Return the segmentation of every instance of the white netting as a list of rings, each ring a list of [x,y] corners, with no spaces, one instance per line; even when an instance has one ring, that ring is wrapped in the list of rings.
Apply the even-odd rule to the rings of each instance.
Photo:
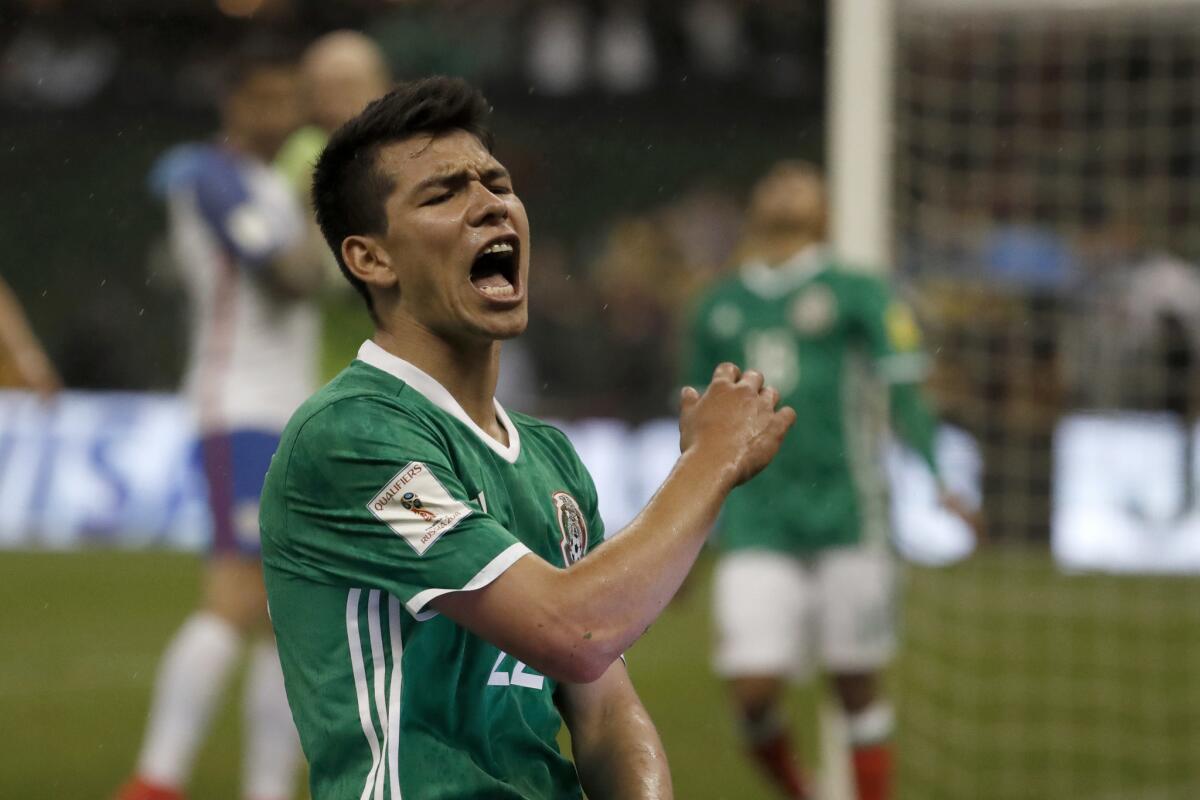
[[[910,569],[905,606],[907,639],[894,687],[902,710],[900,794],[907,798],[1200,798],[1200,585],[1194,577],[1104,573],[1183,570],[1200,541],[1200,517],[1194,510],[1196,458],[1188,431],[1195,431],[1200,338],[1200,166],[1200,6],[1193,3],[1043,3],[898,0],[896,12],[895,234],[898,268],[917,290],[938,357],[933,389],[944,412],[976,436],[985,456],[984,507],[993,539],[972,562],[944,570]],[[1070,453],[1094,453],[1090,463],[1069,460]],[[1161,442],[1155,451],[1118,442]]]

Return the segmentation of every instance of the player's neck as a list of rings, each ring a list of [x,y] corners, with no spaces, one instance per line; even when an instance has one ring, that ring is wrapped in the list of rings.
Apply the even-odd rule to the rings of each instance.
[[[747,260],[759,260],[772,267],[778,267],[787,262],[802,251],[820,242],[807,233],[788,235],[765,236],[749,244],[747,248]]]
[[[500,342],[466,344],[450,342],[419,326],[405,325],[376,330],[373,341],[386,351],[403,359],[427,374],[444,387],[474,422],[484,431],[503,444],[508,445],[507,431],[497,418],[494,403],[494,395],[498,376]]]

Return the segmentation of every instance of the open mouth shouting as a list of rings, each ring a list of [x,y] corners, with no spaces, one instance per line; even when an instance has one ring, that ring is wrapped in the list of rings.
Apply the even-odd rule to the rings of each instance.
[[[514,235],[506,235],[493,240],[480,250],[472,264],[470,272],[470,280],[476,291],[493,301],[506,302],[515,302],[521,299],[519,259],[519,239]]]

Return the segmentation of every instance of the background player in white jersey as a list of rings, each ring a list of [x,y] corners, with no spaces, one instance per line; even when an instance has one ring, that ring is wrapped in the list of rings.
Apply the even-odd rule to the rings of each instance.
[[[321,285],[323,265],[306,241],[304,210],[285,179],[270,164],[284,141],[302,122],[301,85],[296,53],[274,40],[252,40],[231,60],[221,106],[221,133],[210,143],[179,146],[163,157],[151,179],[167,202],[172,248],[191,298],[191,345],[184,391],[194,406],[200,428],[199,454],[208,486],[213,525],[212,553],[206,569],[202,605],[186,622],[169,645],[160,666],[145,736],[134,778],[119,792],[119,800],[174,800],[182,797],[196,752],[245,640],[252,640],[245,695],[244,796],[250,800],[278,800],[291,796],[300,755],[267,614],[259,554],[258,507],[263,478],[287,418],[314,387],[319,321],[309,295]]]

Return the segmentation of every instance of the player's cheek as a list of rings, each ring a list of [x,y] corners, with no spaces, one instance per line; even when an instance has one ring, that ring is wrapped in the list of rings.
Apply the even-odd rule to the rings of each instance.
[[[510,218],[518,229],[521,234],[527,235],[528,231],[528,220],[526,210],[520,198],[514,193],[509,193],[505,198]]]

